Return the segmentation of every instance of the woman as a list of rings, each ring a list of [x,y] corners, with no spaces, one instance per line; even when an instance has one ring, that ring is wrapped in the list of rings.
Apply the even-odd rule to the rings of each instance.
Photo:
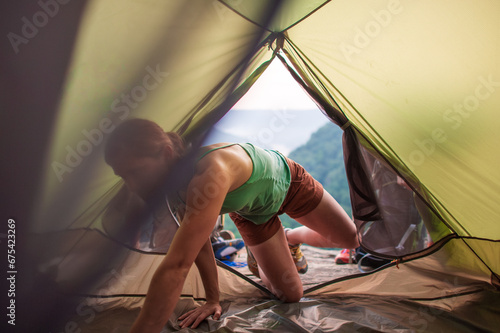
[[[168,320],[179,298],[184,281],[193,262],[197,265],[204,284],[207,302],[202,306],[181,316],[181,327],[197,327],[202,320],[211,315],[217,320],[221,314],[218,291],[217,269],[209,237],[219,214],[229,212],[244,240],[258,264],[258,272],[264,284],[280,299],[287,302],[298,302],[304,293],[297,267],[287,246],[303,243],[319,247],[356,248],[358,244],[355,225],[346,213],[330,194],[299,165],[277,152],[262,149],[249,144],[214,144],[200,149],[193,175],[184,189],[177,191],[179,200],[185,204],[182,221],[168,252],[152,278],[142,310],[132,328],[131,332],[159,332]],[[165,133],[156,123],[142,119],[132,119],[124,122],[112,133],[106,145],[105,158],[116,174],[122,178],[129,189],[146,199],[163,184],[170,169],[187,151],[182,139],[174,133]],[[278,216],[285,212],[304,226],[284,232]]]

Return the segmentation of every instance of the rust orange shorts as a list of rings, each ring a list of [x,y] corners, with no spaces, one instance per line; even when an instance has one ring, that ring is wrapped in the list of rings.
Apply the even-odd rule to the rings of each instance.
[[[317,181],[299,164],[292,160],[286,158],[291,174],[291,179],[290,186],[284,201],[278,212],[269,220],[262,224],[258,225],[242,217],[234,212],[228,214],[234,222],[240,233],[246,245],[253,246],[264,242],[272,237],[282,227],[279,215],[285,213],[292,218],[298,218],[307,214],[317,207],[321,200],[323,195],[323,186]]]

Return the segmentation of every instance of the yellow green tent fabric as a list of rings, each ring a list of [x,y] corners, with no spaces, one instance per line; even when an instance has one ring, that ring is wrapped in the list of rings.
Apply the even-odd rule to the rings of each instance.
[[[40,283],[81,289],[100,298],[88,298],[104,309],[93,329],[109,330],[98,325],[108,318],[119,318],[138,307],[158,258],[113,244],[106,220],[122,189],[121,182],[104,163],[101,150],[106,137],[123,120],[132,117],[149,118],[196,141],[249,89],[271,62],[281,60],[321,108],[357,144],[376,155],[410,183],[425,207],[434,213],[434,222],[445,230],[432,249],[398,258],[401,263],[360,278],[318,286],[306,294],[316,300],[306,306],[315,309],[296,325],[312,330],[311,318],[324,312],[334,319],[328,300],[342,303],[349,294],[367,309],[363,319],[344,319],[356,327],[385,328],[369,324],[370,305],[361,295],[371,295],[388,329],[421,329],[424,316],[401,322],[393,318],[421,309],[438,309],[439,320],[425,322],[434,332],[452,323],[457,330],[492,329],[499,320],[490,314],[497,311],[500,268],[500,212],[499,135],[500,119],[495,115],[500,106],[500,20],[500,4],[496,1],[312,1],[250,1],[156,0],[140,1],[96,0],[76,5],[53,0],[36,6],[19,4],[10,16],[27,20],[6,19],[7,51],[5,71],[13,81],[1,98],[7,107],[45,110],[47,119],[39,132],[32,134],[40,141],[33,158],[19,157],[3,138],[2,146],[19,170],[6,173],[6,182],[21,178],[17,173],[37,166],[29,186],[32,199],[25,208],[26,255],[33,271],[43,276],[43,281],[28,281],[26,285]],[[247,308],[236,300],[239,294],[266,297],[266,292],[220,267],[225,295],[236,318],[226,324],[213,323],[212,329],[238,324],[249,329],[255,314],[267,307]],[[21,134],[34,128],[19,116],[11,116],[16,125],[8,129],[9,114],[2,112],[2,125],[13,141],[27,147]],[[276,323],[294,317],[301,309],[271,303],[266,306],[280,314],[274,322],[277,332],[297,326],[280,326]],[[194,271],[183,292],[195,299],[204,297]],[[42,70],[44,61],[34,61],[37,54],[48,60],[58,44],[60,66],[47,60],[53,70]],[[479,324],[478,313],[463,314],[468,302],[483,311],[485,321]],[[341,321],[331,320],[315,326],[325,332],[341,326]],[[8,94],[24,88],[28,97],[17,101]],[[109,275],[109,271],[126,272],[140,281]],[[104,262],[99,253],[109,253],[109,262],[98,269],[94,264]],[[31,23],[40,35],[27,38]],[[397,288],[393,282],[408,279]],[[486,299],[492,307],[480,308]],[[39,23],[46,16],[48,24]]]

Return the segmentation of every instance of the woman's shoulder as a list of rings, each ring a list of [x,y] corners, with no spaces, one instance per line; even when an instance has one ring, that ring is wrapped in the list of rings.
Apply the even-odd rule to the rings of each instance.
[[[226,150],[227,152],[226,148],[231,148],[232,146],[239,145],[236,143],[222,142],[220,143],[216,143],[200,147],[198,151],[197,157],[197,161],[199,161],[205,157],[213,152],[220,152]]]
[[[236,145],[238,145],[238,143],[230,142],[221,142],[217,143],[214,143],[200,147],[199,150],[200,151],[202,152],[216,149],[220,149]]]
[[[237,143],[230,143],[225,142],[208,145],[200,148],[197,160],[197,168],[200,172],[207,168],[218,167],[222,168],[227,167],[235,168],[235,166],[239,166],[247,164],[251,165],[252,163],[245,149],[240,146],[243,144]]]

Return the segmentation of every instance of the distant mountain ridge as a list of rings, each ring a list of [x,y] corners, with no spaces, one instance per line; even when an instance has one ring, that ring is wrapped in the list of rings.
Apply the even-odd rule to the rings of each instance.
[[[206,145],[219,142],[237,142],[241,143],[250,142],[262,148],[273,149],[280,151],[287,155],[302,144],[306,142],[312,133],[328,121],[324,115],[318,110],[284,110],[230,110],[212,129],[212,131],[204,144]]]

